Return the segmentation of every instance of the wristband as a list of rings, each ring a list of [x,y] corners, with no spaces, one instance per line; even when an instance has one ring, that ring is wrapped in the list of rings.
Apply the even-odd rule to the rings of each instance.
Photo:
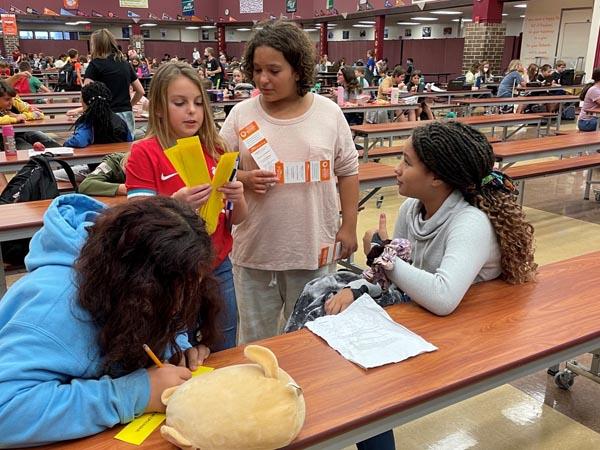
[[[369,291],[367,286],[365,285],[361,285],[358,289],[354,289],[350,288],[351,292],[352,292],[353,300],[356,300],[361,296]]]

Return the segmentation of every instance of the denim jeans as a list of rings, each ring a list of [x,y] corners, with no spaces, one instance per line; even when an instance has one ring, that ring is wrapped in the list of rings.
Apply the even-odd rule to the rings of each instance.
[[[579,119],[577,125],[579,130],[587,132],[588,131],[596,131],[598,121],[598,117],[591,117],[593,118],[585,119]]]
[[[235,347],[237,343],[237,325],[238,321],[237,304],[233,280],[232,264],[228,257],[212,272],[219,282],[220,291],[223,301],[219,315],[217,318],[218,323],[217,330],[221,337],[221,341],[211,347],[211,352],[215,352]],[[197,338],[197,330],[189,330],[188,335],[190,345],[197,346],[200,342]],[[198,329],[201,327],[202,319],[200,316],[198,322]]]
[[[395,450],[395,441],[393,432],[394,431],[390,430],[363,441],[356,444],[358,450]]]

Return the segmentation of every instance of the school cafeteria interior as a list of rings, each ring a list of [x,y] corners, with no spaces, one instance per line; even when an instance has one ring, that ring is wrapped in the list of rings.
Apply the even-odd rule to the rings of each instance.
[[[581,110],[579,95],[600,62],[600,0],[181,0],[0,0],[2,23],[0,52],[12,70],[28,58],[34,74],[51,90],[46,94],[26,94],[57,126],[39,129],[60,143],[68,135],[69,125],[57,124],[68,109],[81,105],[77,94],[54,93],[59,71],[53,63],[74,48],[83,59],[90,54],[90,36],[96,29],[107,28],[130,58],[148,69],[140,78],[148,96],[153,74],[163,61],[184,60],[206,75],[204,57],[206,47],[216,51],[228,85],[233,70],[243,64],[245,44],[265,20],[293,20],[308,33],[315,49],[315,84],[312,92],[330,96],[348,116],[362,164],[398,165],[403,142],[419,121],[456,119],[475,124],[492,142],[498,161],[517,182],[526,218],[535,228],[535,261],[542,267],[600,250],[600,185],[599,132],[583,133],[576,124]],[[597,354],[583,353],[571,365],[591,367],[596,376],[573,375],[561,360],[558,376],[540,368],[464,399],[447,403],[394,428],[397,450],[600,449],[600,391]],[[384,182],[367,184],[358,217],[358,237],[376,226],[383,211],[392,223],[405,199],[397,194],[398,186],[388,177]],[[390,101],[378,86],[399,66],[420,73],[423,90],[417,90],[418,99],[402,110],[403,93]],[[354,73],[367,78],[365,90],[355,103],[340,101],[335,89],[340,80],[338,71],[347,66],[360,69]],[[500,97],[497,90],[517,59],[523,78],[523,85],[513,85],[508,96]],[[235,99],[228,104],[215,94],[212,105],[217,126],[221,125]],[[23,271],[7,268],[6,282],[8,286],[23,276]],[[560,325],[561,333],[576,332],[579,323],[566,321]],[[136,138],[143,137],[145,117],[136,117]],[[359,249],[352,263],[366,268],[365,255]],[[418,370],[405,377],[417,380],[422,374]],[[497,298],[497,302],[514,302],[513,298]],[[557,83],[547,81],[558,71]],[[435,371],[454,370],[443,365]],[[528,154],[516,156],[518,147]],[[0,205],[0,230],[4,219]],[[405,383],[404,378],[389,383]]]

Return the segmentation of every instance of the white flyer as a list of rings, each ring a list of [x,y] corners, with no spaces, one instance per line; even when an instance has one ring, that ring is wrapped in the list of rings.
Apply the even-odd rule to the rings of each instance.
[[[435,346],[396,322],[367,294],[363,294],[340,314],[323,316],[307,323],[306,327],[314,333],[322,338],[335,350],[348,360],[364,368],[371,368],[402,361],[425,352],[429,352],[437,350]]]
[[[257,123],[253,121],[239,131],[239,135],[248,150],[260,169],[264,170],[273,171],[278,158],[274,151],[264,136]]]

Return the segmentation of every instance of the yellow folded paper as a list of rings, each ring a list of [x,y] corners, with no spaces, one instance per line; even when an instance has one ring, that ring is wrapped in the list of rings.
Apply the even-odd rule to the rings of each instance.
[[[135,445],[141,445],[144,441],[154,430],[158,428],[165,419],[165,414],[161,413],[146,413],[135,419],[122,429],[114,438]],[[214,368],[204,366],[200,366],[196,370],[192,372],[192,377],[205,374],[214,370]]]
[[[213,179],[211,180],[201,143],[198,136],[191,137],[177,140],[177,145],[165,150],[165,154],[188,188],[204,184],[211,184],[212,188],[208,201],[199,209],[199,215],[204,219],[208,233],[213,234],[217,228],[219,216],[223,208],[224,195],[216,190],[230,180],[239,152],[226,153],[220,157]]]

